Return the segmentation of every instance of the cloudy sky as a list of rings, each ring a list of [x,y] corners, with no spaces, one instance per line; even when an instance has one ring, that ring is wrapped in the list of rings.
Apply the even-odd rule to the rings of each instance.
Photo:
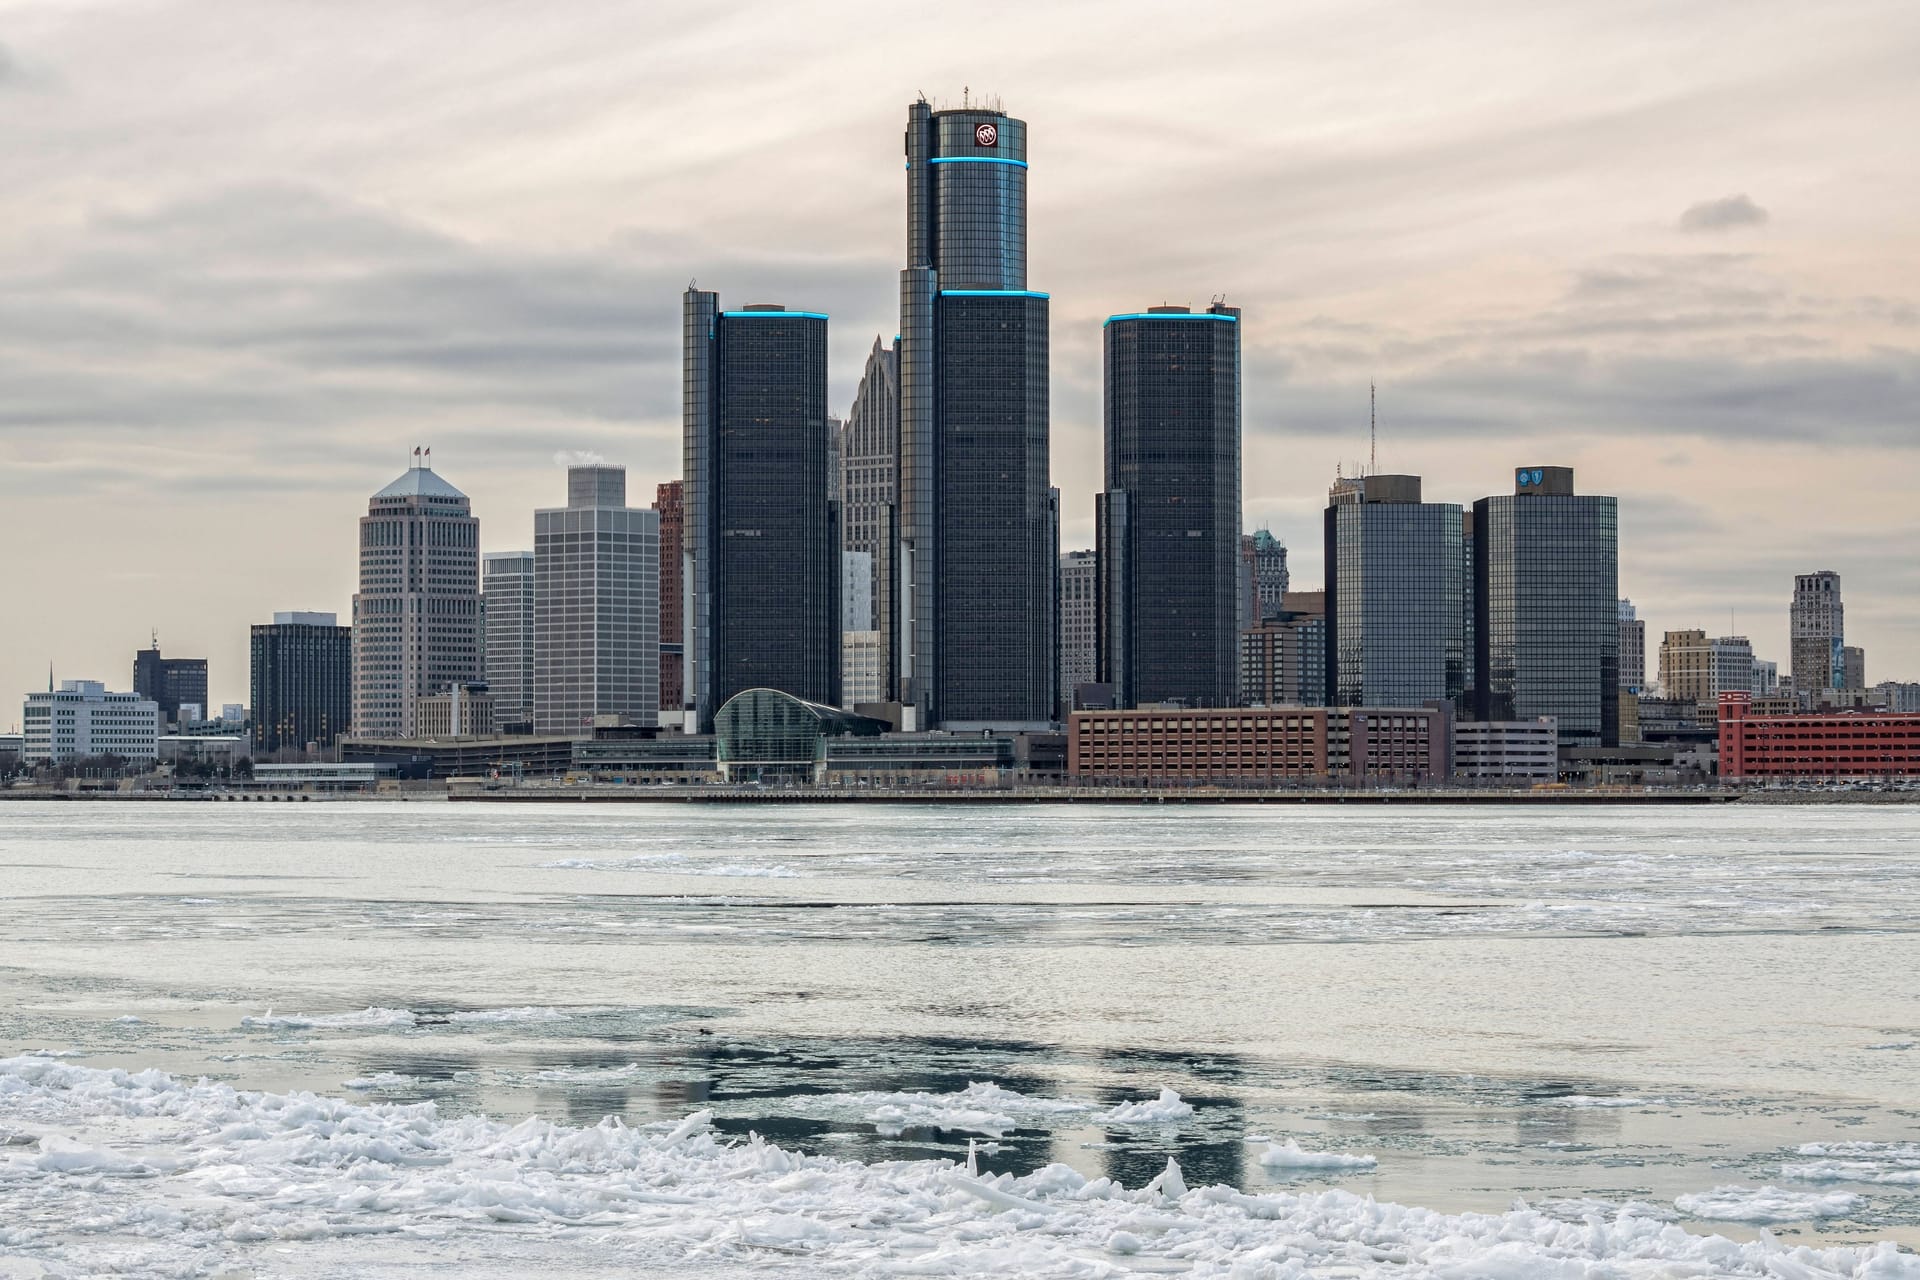
[[[1380,466],[1425,475],[1430,499],[1464,501],[1508,489],[1513,464],[1573,464],[1582,489],[1621,497],[1622,585],[1657,632],[1687,626],[1749,634],[1784,670],[1791,574],[1826,567],[1844,575],[1849,640],[1867,646],[1869,679],[1920,679],[1920,66],[1920,5],[1900,2],[1273,4],[436,3],[431,0],[0,0],[0,540],[0,690],[43,685],[47,666],[123,686],[151,627],[167,652],[211,658],[214,701],[245,701],[247,625],[289,608],[348,611],[357,516],[418,442],[473,499],[488,551],[528,545],[533,507],[562,500],[557,452],[586,449],[625,463],[637,494],[678,473],[678,294],[693,277],[730,303],[781,301],[833,314],[834,406],[843,411],[874,335],[892,335],[904,238],[900,136],[908,101],[989,92],[1031,123],[1031,286],[1053,293],[1053,477],[1065,494],[1067,546],[1087,545],[1099,475],[1098,322],[1112,311],[1226,295],[1246,312],[1245,514],[1289,543],[1299,586],[1320,580],[1318,513],[1336,466],[1365,456],[1368,382],[1380,384]]]

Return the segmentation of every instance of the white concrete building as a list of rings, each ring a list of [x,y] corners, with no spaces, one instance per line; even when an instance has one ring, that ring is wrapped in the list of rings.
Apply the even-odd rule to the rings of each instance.
[[[485,675],[499,718],[510,723],[530,722],[533,714],[534,596],[535,555],[531,550],[485,554],[482,586],[485,633]]]
[[[874,629],[873,572],[873,555],[868,551],[846,550],[841,553],[841,629],[845,632],[856,632]]]
[[[843,707],[850,709],[861,703],[875,703],[887,701],[884,676],[884,633],[877,630],[847,630],[842,632],[841,695]]]
[[[1492,781],[1552,781],[1558,778],[1558,729],[1555,717],[1547,716],[1535,720],[1498,722],[1461,722],[1454,725],[1454,772],[1456,779]]]
[[[535,732],[588,737],[604,716],[635,726],[657,726],[659,706],[659,599],[660,512],[626,505],[625,468],[592,464],[568,469],[568,506],[535,511],[533,696]]]
[[[36,765],[112,754],[132,760],[155,760],[161,725],[159,704],[136,694],[108,692],[101,681],[68,680],[56,691],[28,693],[23,711],[24,760]]]
[[[426,466],[419,464],[374,495],[359,526],[360,586],[353,599],[352,644],[353,734],[359,738],[388,739],[415,737],[418,700],[482,678],[482,639],[480,627],[478,525],[466,496]]]

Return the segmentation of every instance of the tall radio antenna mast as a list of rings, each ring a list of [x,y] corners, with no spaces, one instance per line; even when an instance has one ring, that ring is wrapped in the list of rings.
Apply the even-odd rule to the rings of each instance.
[[[1369,396],[1369,455],[1368,474],[1374,474],[1377,470],[1377,430],[1375,404],[1375,386],[1370,381]]]

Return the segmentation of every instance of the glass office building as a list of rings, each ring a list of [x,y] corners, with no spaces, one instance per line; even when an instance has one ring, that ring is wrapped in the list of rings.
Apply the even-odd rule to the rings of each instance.
[[[1620,645],[1617,501],[1613,497],[1576,495],[1571,467],[1518,468],[1514,494],[1483,498],[1473,504],[1474,636],[1477,649],[1475,719],[1504,722],[1555,716],[1563,745],[1614,746],[1619,742]]]
[[[1217,304],[1202,313],[1166,306],[1110,317],[1105,326],[1105,490],[1097,510],[1104,594],[1102,679],[1113,683],[1120,708],[1172,701],[1188,707],[1226,707],[1236,703],[1240,567],[1240,409],[1239,312]]]
[[[828,706],[840,701],[839,530],[829,487],[831,423],[826,410],[828,317],[764,305],[723,312],[713,292],[689,289],[684,298],[684,520],[691,588],[692,644],[686,663],[685,694],[701,731],[710,731],[715,713],[733,695],[751,687],[771,689]]]
[[[1459,707],[1466,692],[1464,510],[1457,504],[1422,503],[1420,477],[1377,475],[1336,482],[1325,514],[1328,705],[1409,707],[1444,698]]]
[[[283,750],[301,750],[310,742],[324,750],[349,730],[352,699],[352,628],[338,625],[335,613],[284,612],[276,613],[274,622],[250,627],[250,702],[255,750],[267,756]]]
[[[908,259],[901,280],[898,536],[895,661],[906,727],[1037,726],[1051,721],[1056,710],[1053,632],[1056,537],[1048,484],[1048,298],[1028,289],[1026,265],[1026,124],[995,109],[935,110],[922,100],[911,105],[905,139]]]
[[[535,559],[533,551],[513,551],[482,554],[482,619],[485,637],[484,675],[494,702],[496,724],[526,725],[532,722],[534,666],[534,597]]]

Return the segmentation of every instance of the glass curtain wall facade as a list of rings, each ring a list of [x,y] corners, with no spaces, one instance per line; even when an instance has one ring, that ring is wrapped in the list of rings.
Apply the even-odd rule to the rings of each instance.
[[[352,695],[352,630],[332,623],[332,615],[326,623],[281,623],[253,625],[250,637],[250,701],[256,749],[263,754],[302,749],[310,742],[324,749],[349,731]]]
[[[162,658],[157,642],[154,648],[136,651],[133,675],[133,692],[156,703],[160,709],[162,726],[179,722],[182,704],[198,705],[202,719],[209,718],[208,697],[208,664],[205,658]]]
[[[1444,698],[1459,707],[1466,692],[1465,563],[1461,506],[1420,502],[1420,477],[1381,475],[1337,483],[1325,514],[1328,705],[1413,707]]]
[[[907,190],[907,264],[901,279],[898,525],[897,671],[907,728],[1042,725],[1055,715],[1054,583],[1057,546],[1048,488],[1048,298],[1027,288],[1026,123],[993,109],[934,110],[925,100],[911,105],[905,139]]]
[[[1474,504],[1474,629],[1479,686],[1474,697],[1476,720],[1511,721],[1554,716],[1563,745],[1614,746],[1619,742],[1620,645],[1617,500],[1609,496],[1576,495],[1569,468],[1520,468],[1514,494],[1484,498]]]
[[[1173,701],[1188,707],[1231,707],[1238,691],[1237,646],[1241,568],[1239,312],[1218,304],[1202,314],[1171,307],[1112,317],[1105,323],[1105,493],[1098,504],[1099,552],[1110,577],[1123,578],[1101,623],[1107,638],[1104,678],[1113,683],[1120,708]]]
[[[837,507],[829,498],[830,420],[826,411],[827,316],[766,306],[721,312],[715,293],[688,290],[685,317],[685,503],[693,633],[686,685],[699,728],[710,731],[716,711],[735,694],[750,688],[774,689],[814,703],[837,704],[840,694],[840,555]]]
[[[658,722],[658,664],[659,514],[651,509],[626,507],[624,467],[585,466],[568,469],[568,507],[535,511],[534,646],[534,725],[541,734],[589,736],[597,717],[611,717],[624,724],[651,726]]]

